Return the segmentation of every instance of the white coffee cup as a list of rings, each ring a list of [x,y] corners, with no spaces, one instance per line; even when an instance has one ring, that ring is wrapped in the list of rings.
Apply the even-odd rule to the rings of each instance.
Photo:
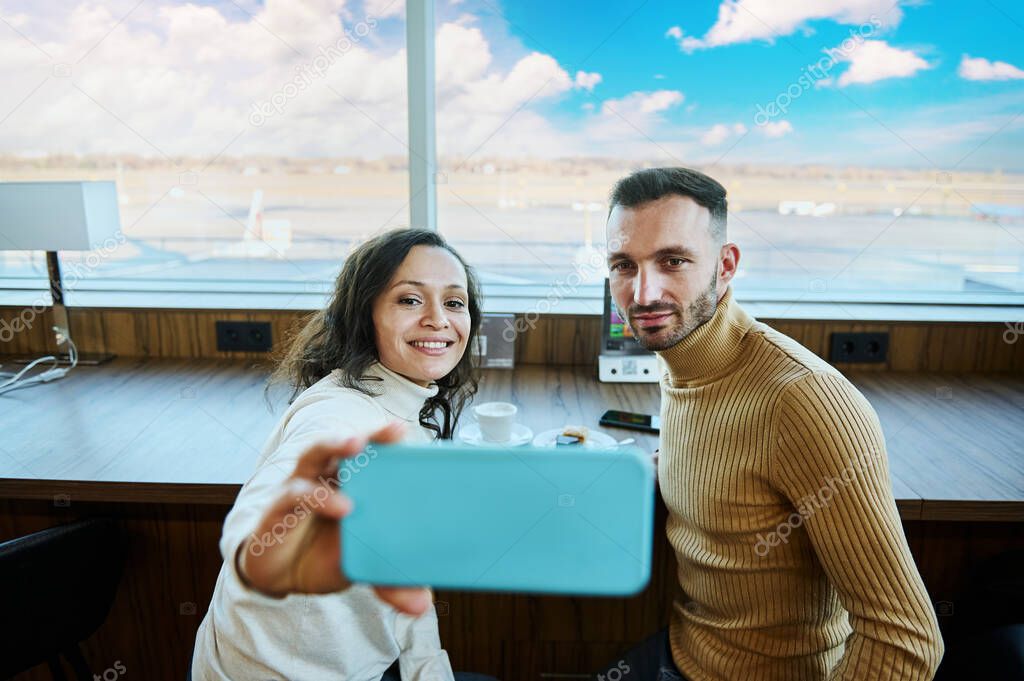
[[[518,408],[514,404],[503,402],[488,402],[474,406],[472,412],[480,428],[482,439],[491,442],[506,442],[511,439],[511,434]]]

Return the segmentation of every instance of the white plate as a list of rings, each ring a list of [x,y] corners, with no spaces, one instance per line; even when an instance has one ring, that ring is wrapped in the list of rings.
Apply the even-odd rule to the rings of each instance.
[[[484,440],[478,423],[470,423],[459,431],[459,437],[464,443],[475,446],[517,447],[529,443],[533,437],[533,431],[528,427],[522,424],[513,424],[512,429],[512,436],[509,441],[501,442],[495,442]]]
[[[587,436],[582,446],[587,449],[607,449],[617,447],[617,441],[610,436],[599,431],[592,430],[588,430]],[[557,428],[540,432],[533,440],[533,445],[537,447],[555,447],[557,438],[563,432],[564,428]],[[564,448],[567,449],[578,445],[571,445]]]

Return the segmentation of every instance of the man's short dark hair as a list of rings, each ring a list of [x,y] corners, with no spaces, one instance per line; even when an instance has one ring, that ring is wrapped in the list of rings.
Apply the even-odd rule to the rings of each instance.
[[[710,228],[712,236],[718,243],[724,243],[726,239],[727,207],[726,190],[720,183],[703,173],[692,169],[679,167],[666,167],[639,170],[618,181],[611,192],[609,204],[609,212],[617,205],[626,208],[635,208],[670,195],[677,195],[692,199],[699,205],[708,209],[710,213]]]

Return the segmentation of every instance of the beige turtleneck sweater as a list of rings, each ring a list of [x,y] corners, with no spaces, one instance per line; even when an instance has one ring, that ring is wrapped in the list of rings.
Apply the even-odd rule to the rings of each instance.
[[[668,511],[667,536],[676,553],[683,598],[674,604],[670,630],[672,654],[679,669],[693,681],[914,680],[932,678],[944,651],[935,614],[906,541],[892,493],[883,433],[874,410],[860,392],[833,367],[790,338],[751,318],[732,299],[731,288],[718,304],[714,317],[661,355],[669,371],[662,379],[662,423],[658,479]]]

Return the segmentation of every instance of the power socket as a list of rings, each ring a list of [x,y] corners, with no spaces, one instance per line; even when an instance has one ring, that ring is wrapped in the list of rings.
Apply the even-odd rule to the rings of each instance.
[[[272,346],[271,327],[270,322],[220,321],[215,321],[216,330],[217,350],[221,352],[269,352]]]
[[[882,363],[886,361],[889,342],[888,332],[847,332],[831,334],[829,361],[845,363]]]

